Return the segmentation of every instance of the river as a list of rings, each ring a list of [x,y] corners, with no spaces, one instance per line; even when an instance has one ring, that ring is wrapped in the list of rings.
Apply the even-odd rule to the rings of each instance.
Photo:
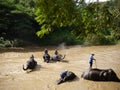
[[[81,74],[89,67],[88,59],[90,54],[93,53],[95,54],[96,61],[96,65],[94,62],[93,64],[93,68],[108,69],[110,68],[114,70],[119,78],[120,78],[120,45],[104,46],[82,46],[78,45],[72,46],[59,45],[59,46],[39,47],[32,47],[20,48],[16,48],[2,49],[0,52],[0,90],[120,90],[120,83],[118,82],[103,82],[91,81],[85,80],[81,78]],[[59,53],[67,55],[66,56],[63,62],[50,63],[47,63],[43,62],[43,57],[42,59],[43,53],[43,52],[46,47],[49,51],[49,55],[53,55],[55,49],[58,49]],[[56,80],[60,78],[59,73],[66,69],[72,71],[78,76],[78,79],[70,82],[63,83],[59,85],[56,85]],[[28,72],[23,71],[22,66],[29,58],[32,54],[34,55],[36,62],[37,60],[38,65],[35,71],[27,73]]]

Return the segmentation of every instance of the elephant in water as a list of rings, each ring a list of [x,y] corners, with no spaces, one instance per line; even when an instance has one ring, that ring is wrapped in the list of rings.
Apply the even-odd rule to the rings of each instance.
[[[60,61],[64,59],[66,55],[62,56],[64,55],[59,54],[57,55],[53,55],[51,58],[52,61]]]
[[[81,76],[83,78],[88,80],[99,81],[113,81],[120,82],[120,81],[115,72],[111,69],[99,69],[95,68],[93,69],[89,69],[84,72],[83,73]]]
[[[24,67],[24,64],[23,66],[23,70],[28,70],[28,69],[32,70],[37,66],[37,62],[34,60],[34,56],[33,55],[29,58],[31,59],[25,63],[27,64],[25,65],[27,67]]]
[[[52,61],[60,61],[64,59],[66,55],[62,56],[64,55],[58,54],[58,51],[56,49],[54,54],[51,58]]]
[[[63,74],[64,77],[61,76],[63,75],[59,75],[62,77],[58,80],[57,79],[57,84],[60,84],[67,81],[71,81],[77,77],[73,72],[69,71],[65,71],[63,72],[64,76]]]

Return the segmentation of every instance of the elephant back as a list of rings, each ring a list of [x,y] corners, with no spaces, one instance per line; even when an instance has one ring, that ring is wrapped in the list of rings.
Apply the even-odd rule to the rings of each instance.
[[[37,64],[37,62],[35,61],[29,61],[28,60],[27,65],[29,69],[34,69]]]
[[[69,71],[67,73],[67,78],[65,79],[66,81],[73,80],[76,76],[73,72]]]

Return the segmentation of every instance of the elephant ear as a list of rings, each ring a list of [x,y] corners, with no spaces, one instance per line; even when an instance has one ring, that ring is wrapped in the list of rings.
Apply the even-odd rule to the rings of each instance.
[[[67,76],[65,80],[65,81],[69,81],[74,79],[76,76],[73,72],[69,71],[67,72]]]
[[[101,71],[99,75],[101,77],[105,76],[104,75],[104,72],[106,71]]]
[[[73,73],[70,71],[69,71],[67,72],[67,76],[69,76]]]

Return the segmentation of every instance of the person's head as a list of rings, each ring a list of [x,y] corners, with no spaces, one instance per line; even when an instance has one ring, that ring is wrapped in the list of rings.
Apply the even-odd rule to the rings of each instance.
[[[34,59],[33,53],[30,57],[30,59]]]
[[[92,53],[91,55],[93,56],[96,55]]]
[[[48,50],[46,49],[44,50],[45,54],[48,54]]]
[[[56,56],[58,53],[57,48],[55,51]]]
[[[69,70],[65,69],[64,71],[67,72]]]

